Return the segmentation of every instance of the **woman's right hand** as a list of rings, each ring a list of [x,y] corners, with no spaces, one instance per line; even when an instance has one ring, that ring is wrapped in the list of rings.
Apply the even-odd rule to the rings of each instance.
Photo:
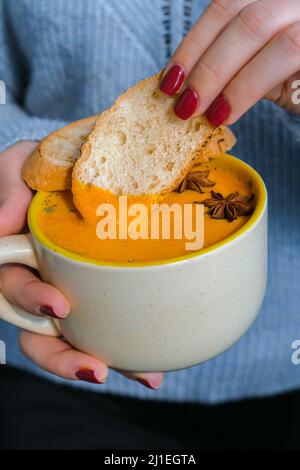
[[[71,380],[83,380],[95,383],[103,383],[108,377],[108,367],[98,359],[76,350],[60,338],[45,336],[22,330],[20,334],[20,346],[23,353],[42,368],[52,373]],[[20,233],[26,223],[26,216],[28,207],[32,198],[32,193],[22,180],[21,175],[22,167],[25,161],[37,144],[29,141],[16,144],[0,155],[0,236]],[[53,286],[43,282],[29,269],[15,264],[8,264],[0,267],[0,289],[9,301],[21,307],[34,315],[46,315],[56,318],[65,318],[69,313],[70,306],[68,300]],[[131,373],[124,371],[117,371],[131,380],[138,381],[149,388],[158,389],[163,379],[163,373]]]

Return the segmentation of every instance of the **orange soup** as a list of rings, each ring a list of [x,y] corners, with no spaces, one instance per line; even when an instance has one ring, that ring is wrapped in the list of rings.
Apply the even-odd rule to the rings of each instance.
[[[118,208],[118,197],[91,186],[84,186],[79,184],[74,191],[74,199],[71,191],[46,193],[42,201],[38,206],[36,216],[38,226],[46,237],[60,247],[83,257],[99,261],[112,262],[151,262],[175,258],[192,252],[186,248],[187,239],[184,235],[181,239],[176,239],[172,230],[169,239],[163,239],[161,232],[159,238],[133,239],[129,237],[125,239],[99,239],[97,232],[97,225],[100,219],[96,214],[97,207],[102,203],[109,203]],[[252,193],[250,181],[245,176],[234,171],[234,167],[224,165],[223,159],[216,159],[193,170],[209,170],[209,180],[215,183],[213,187],[201,187],[203,193],[189,189],[182,192],[172,192],[160,198],[149,197],[128,197],[128,204],[136,202],[142,203],[147,206],[154,203],[164,203],[170,205],[176,203],[182,206],[190,203],[194,212],[196,207],[195,201],[201,202],[211,197],[211,191],[222,194],[225,198],[230,194],[238,191],[241,196],[250,197]],[[204,210],[204,248],[211,246],[231,235],[243,226],[249,219],[249,215],[238,216],[235,220],[230,221],[225,218],[216,220],[208,212],[207,206]]]

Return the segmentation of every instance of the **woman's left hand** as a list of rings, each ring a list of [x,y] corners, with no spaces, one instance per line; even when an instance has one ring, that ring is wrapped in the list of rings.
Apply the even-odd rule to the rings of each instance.
[[[300,114],[299,94],[300,78],[300,0],[214,0],[182,41],[166,68],[161,84],[161,91],[169,95],[181,92],[175,104],[174,111],[179,118],[185,119],[205,112],[208,119],[214,126],[234,123],[261,98],[268,98],[292,113]]]
[[[100,384],[105,382],[109,372],[107,364],[99,359],[75,349],[68,343],[60,338],[42,335],[23,330],[20,333],[20,347],[23,353],[40,367],[47,371],[66,379],[75,380],[81,380]],[[27,141],[17,143],[0,154],[0,236],[15,234],[20,232],[26,222],[27,210],[33,195],[22,179],[21,172],[24,163],[38,143]],[[64,319],[70,312],[70,306],[68,301],[58,289],[51,285],[43,282],[29,269],[24,266],[13,264],[0,265],[0,290],[11,303],[18,306],[35,315],[46,315],[51,318]],[[161,372],[131,372],[113,369],[128,379],[139,382],[147,388],[158,389],[165,375]]]

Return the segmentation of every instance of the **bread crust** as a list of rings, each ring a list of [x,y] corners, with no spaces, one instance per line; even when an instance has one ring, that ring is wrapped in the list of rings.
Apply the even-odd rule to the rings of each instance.
[[[71,188],[73,163],[72,158],[68,161],[64,162],[60,165],[53,163],[49,154],[49,149],[53,143],[54,139],[61,138],[67,139],[66,135],[66,131],[76,128],[83,124],[89,124],[92,126],[95,124],[97,117],[92,116],[74,122],[49,134],[46,138],[42,140],[26,161],[22,170],[22,177],[29,187],[32,189],[40,191],[47,191],[66,190]],[[78,157],[80,154],[80,147],[78,150]]]
[[[208,141],[204,143],[199,153],[199,157],[197,157],[196,163],[204,163],[225,153],[231,149],[236,143],[236,138],[231,129],[225,126],[219,126],[221,127],[215,128],[211,136]]]

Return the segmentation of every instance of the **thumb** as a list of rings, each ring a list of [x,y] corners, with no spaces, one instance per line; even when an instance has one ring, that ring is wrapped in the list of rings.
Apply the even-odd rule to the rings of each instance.
[[[16,234],[20,232],[24,226],[26,221],[27,211],[32,195],[31,191],[26,187],[24,183],[20,182],[20,186],[15,188],[8,192],[7,197],[0,205],[0,237],[13,234]]]
[[[300,115],[300,72],[297,72],[287,80],[270,91],[264,98],[271,100],[279,106],[283,108],[287,111]]]
[[[22,167],[26,159],[30,154],[36,145],[34,142],[20,142],[7,150],[0,155],[0,236],[15,234],[21,231],[25,223],[26,219],[27,211],[32,195],[30,190],[23,181],[21,175]]]

